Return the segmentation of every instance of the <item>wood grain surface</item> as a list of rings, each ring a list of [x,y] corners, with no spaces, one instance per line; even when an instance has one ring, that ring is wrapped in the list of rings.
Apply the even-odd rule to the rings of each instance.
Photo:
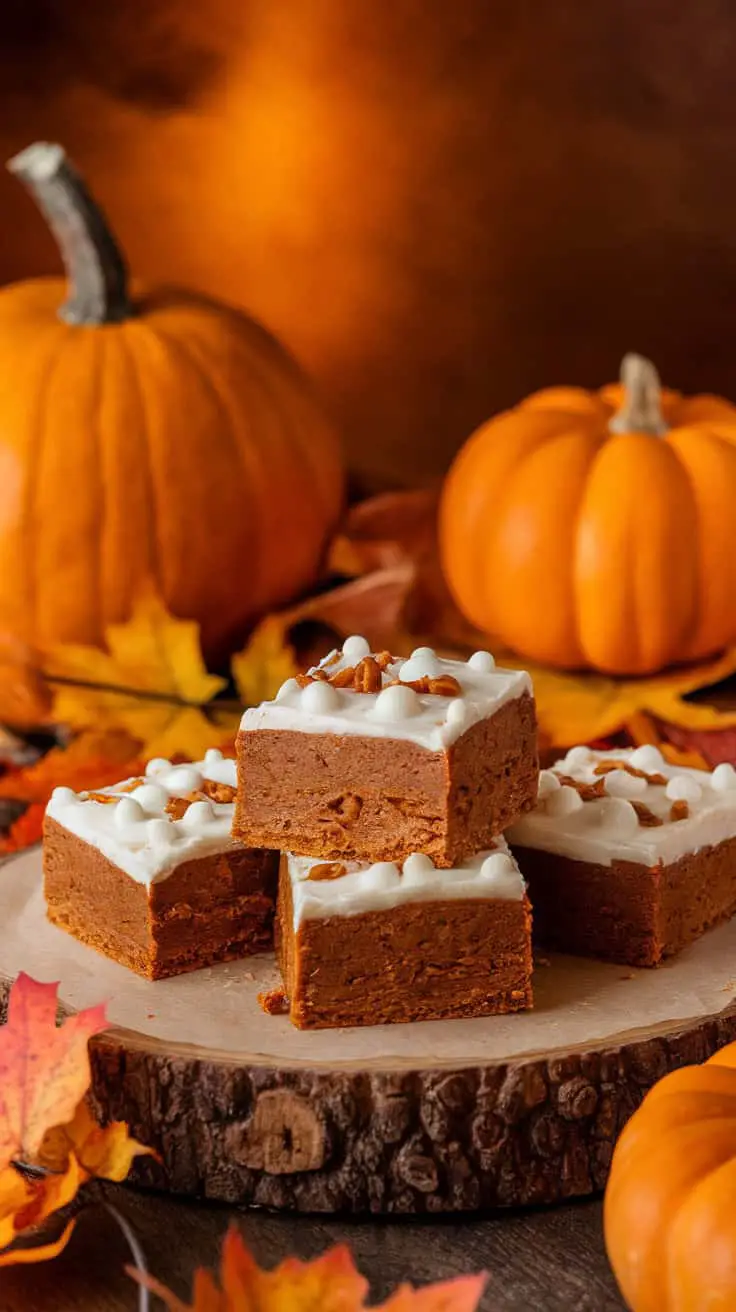
[[[419,1284],[484,1269],[491,1275],[481,1312],[620,1312],[624,1308],[605,1257],[601,1234],[601,1205],[595,1200],[559,1208],[508,1213],[489,1218],[436,1221],[350,1221],[317,1217],[289,1218],[256,1211],[244,1213],[230,1209],[182,1203],[109,1185],[101,1195],[113,1202],[135,1229],[145,1251],[150,1269],[183,1297],[191,1288],[191,1275],[196,1265],[215,1266],[221,1239],[230,1221],[236,1221],[255,1257],[265,1266],[272,1266],[292,1252],[307,1260],[339,1241],[349,1243],[361,1272],[370,1280],[373,1299],[384,1299],[403,1279]],[[98,1209],[82,1216],[69,1248],[58,1259],[43,1266],[4,1270],[0,1277],[1,1312],[136,1312],[136,1295],[122,1268],[130,1256],[112,1218]]]

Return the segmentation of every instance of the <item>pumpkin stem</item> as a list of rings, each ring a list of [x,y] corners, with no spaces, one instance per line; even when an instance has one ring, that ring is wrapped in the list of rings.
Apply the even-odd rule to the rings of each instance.
[[[37,142],[8,161],[7,169],[23,181],[46,219],[59,247],[69,281],[69,296],[58,315],[67,322],[76,325],[96,325],[121,321],[131,315],[132,309],[127,290],[128,274],[125,260],[109,228],[101,210],[90,194],[84,181],[60,145]]]
[[[613,433],[626,433],[637,432],[663,436],[668,430],[661,411],[661,386],[658,372],[653,364],[646,358],[634,353],[627,353],[623,359],[620,372],[620,380],[624,390],[624,400],[620,409],[609,421],[609,430]]]

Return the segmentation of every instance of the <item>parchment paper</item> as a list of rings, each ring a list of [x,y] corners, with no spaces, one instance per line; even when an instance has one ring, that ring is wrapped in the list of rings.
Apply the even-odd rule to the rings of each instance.
[[[285,1017],[266,1016],[256,1002],[257,993],[280,982],[271,955],[223,965],[160,982],[148,982],[101,956],[48,923],[42,894],[40,851],[31,851],[0,866],[0,974],[11,979],[21,970],[43,981],[60,981],[59,997],[74,1010],[107,1000],[110,1023],[162,1041],[168,1047],[179,1044],[263,1061],[280,1065],[371,1065],[412,1066],[475,1064],[553,1050],[614,1043],[639,1031],[714,1014],[728,1005],[736,993],[736,919],[708,935],[658,970],[640,970],[554,955],[535,972],[535,1011],[484,1019],[307,1032],[296,1031]]]

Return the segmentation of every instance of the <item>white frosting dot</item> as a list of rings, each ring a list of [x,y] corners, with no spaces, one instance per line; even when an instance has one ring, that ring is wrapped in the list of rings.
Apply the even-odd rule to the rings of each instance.
[[[185,794],[199,789],[203,781],[203,776],[195,767],[183,765],[170,770],[166,775],[160,777],[160,784],[171,794]]]
[[[560,789],[561,785],[558,777],[553,771],[547,770],[542,770],[539,776],[537,794],[539,800],[546,798],[552,793]]]
[[[380,862],[374,864],[363,876],[363,884],[365,888],[377,891],[390,888],[395,884],[399,877],[399,873],[396,864],[389,862]]]
[[[125,796],[115,805],[113,820],[115,827],[120,830],[139,824],[145,819],[145,813],[138,801],[133,796]]]
[[[445,719],[447,724],[454,727],[461,727],[467,721],[468,715],[466,703],[460,696],[449,699],[445,715]]]
[[[163,811],[169,799],[168,794],[164,789],[154,784],[144,784],[136,788],[132,796],[148,815]]]
[[[171,769],[171,761],[165,758],[152,758],[147,764],[145,770],[146,777],[150,777]]]
[[[491,673],[495,668],[495,661],[493,656],[489,651],[483,650],[479,650],[471,655],[467,663],[470,668],[479,673]]]
[[[305,686],[301,692],[301,708],[308,712],[318,714],[327,714],[340,708],[341,701],[338,691],[328,683],[321,681],[316,681]]]
[[[411,688],[398,685],[394,685],[386,688],[378,694],[372,713],[376,720],[386,723],[394,723],[415,716],[421,712],[422,706],[418,696]]]
[[[434,678],[442,673],[442,665],[432,650],[428,648],[417,649],[408,660],[403,663],[399,670],[399,677],[401,681],[407,683],[425,677]]]
[[[612,798],[638,798],[647,791],[648,785],[646,780],[640,777],[632,775],[625,770],[615,769],[604,776],[606,793]]]
[[[672,801],[681,800],[696,804],[702,797],[702,788],[698,782],[686,775],[676,775],[668,781],[665,790],[666,797]]]
[[[631,834],[638,830],[639,824],[636,812],[631,804],[624,798],[611,797],[602,799],[594,804],[594,813],[600,823],[615,830],[617,835]]]
[[[563,785],[558,789],[550,792],[545,799],[545,808],[548,814],[554,816],[567,816],[582,809],[584,802],[574,787]]]
[[[520,873],[510,856],[501,852],[496,852],[489,855],[483,862],[480,873],[482,878],[490,884],[489,891],[500,897],[518,897],[520,889],[523,889],[523,882]]]
[[[174,824],[166,818],[160,817],[146,821],[146,838],[149,845],[153,847],[170,847],[176,839],[176,833]]]
[[[342,650],[344,656],[349,663],[356,663],[371,653],[371,649],[369,643],[363,636],[357,635],[352,635],[345,640]]]
[[[276,701],[283,701],[292,694],[299,691],[299,685],[294,677],[289,677],[280,687],[275,698]]]
[[[570,769],[580,768],[589,764],[592,760],[593,754],[589,748],[581,745],[572,747],[568,752],[564,760],[564,765]]]
[[[731,763],[724,762],[716,766],[712,772],[710,778],[710,782],[713,789],[722,792],[729,791],[736,788],[736,771]]]
[[[204,826],[214,819],[214,811],[210,800],[202,799],[190,804],[179,823],[187,830],[195,830]]]
[[[209,766],[217,764],[224,759],[222,751],[216,748],[210,748],[205,753],[204,760],[204,764]]]
[[[419,883],[434,873],[435,867],[430,857],[421,853],[412,853],[403,861],[402,879],[407,880],[411,883]]]
[[[77,795],[71,788],[64,786],[59,786],[53,789],[51,797],[54,802],[61,805],[67,805],[77,801]]]
[[[664,764],[664,759],[661,753],[657,747],[651,744],[645,744],[635,749],[629,759],[631,764],[637,768],[653,772],[658,772]]]

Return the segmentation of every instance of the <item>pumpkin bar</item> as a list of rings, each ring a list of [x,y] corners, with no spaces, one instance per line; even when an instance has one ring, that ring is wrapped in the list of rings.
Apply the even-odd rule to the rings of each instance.
[[[235,762],[212,749],[201,763],[177,766],[164,759],[149,762],[145,775],[102,790],[77,793],[67,787],[54,790],[44,818],[43,854],[44,886],[49,920],[86,944],[149,979],[159,979],[261,951],[271,946],[277,878],[277,858],[274,853],[247,848],[231,839],[236,777]]]
[[[736,770],[723,763],[711,772],[669,765],[653,745],[634,749],[605,751],[576,747],[540,776],[537,807],[511,827],[506,835],[528,882],[534,912],[536,940],[546,948],[637,966],[655,966],[736,912]]]
[[[304,676],[287,680],[274,700],[245,711],[237,739],[239,785],[233,834],[249,846],[276,848],[330,860],[393,861],[418,850],[431,857],[436,866],[450,868],[476,852],[490,847],[494,837],[535,802],[538,773],[535,709],[529,677],[523,672],[497,669],[489,652],[476,652],[467,662],[440,659],[431,648],[419,648],[407,659],[371,652],[365,639],[355,635]]]
[[[490,851],[480,853],[456,869],[438,869],[427,855],[412,853],[401,863],[327,862],[287,853],[281,857],[276,928],[277,953],[292,1023],[299,1028],[326,1028],[480,1016],[516,1011],[532,1006],[531,916],[523,878],[502,837]]]

